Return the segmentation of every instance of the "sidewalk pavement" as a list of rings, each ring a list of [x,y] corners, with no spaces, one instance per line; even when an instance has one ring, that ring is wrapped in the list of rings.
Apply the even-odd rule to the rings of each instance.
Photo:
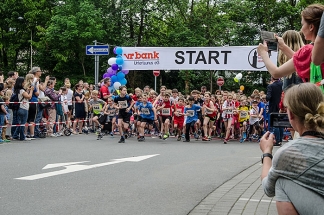
[[[256,215],[277,215],[275,200],[266,196],[262,188],[261,183],[260,177],[261,173],[261,165],[259,161],[257,163],[248,168],[237,175],[217,188],[212,192],[195,207],[188,215],[249,215],[255,214]]]

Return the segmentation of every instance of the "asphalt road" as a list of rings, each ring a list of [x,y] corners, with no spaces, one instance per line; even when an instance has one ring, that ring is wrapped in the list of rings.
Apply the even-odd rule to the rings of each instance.
[[[205,197],[216,188],[250,166],[260,161],[260,152],[258,143],[246,143],[230,142],[226,146],[219,140],[214,140],[210,142],[192,141],[188,143],[177,142],[175,138],[170,138],[164,141],[157,138],[146,137],[146,142],[137,142],[135,138],[127,139],[125,144],[118,144],[119,137],[105,137],[99,142],[94,134],[54,138],[49,138],[23,142],[16,141],[6,144],[0,144],[0,215],[75,214],[82,215],[97,214],[126,215],[130,214],[159,215],[178,215],[187,214]],[[70,163],[56,167],[43,169],[47,164]],[[135,162],[138,156],[149,156],[143,160]],[[69,162],[84,162],[73,165]],[[130,158],[125,160],[114,160],[114,159]]]

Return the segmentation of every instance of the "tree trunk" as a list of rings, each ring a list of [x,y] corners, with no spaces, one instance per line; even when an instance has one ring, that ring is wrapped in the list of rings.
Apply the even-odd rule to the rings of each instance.
[[[7,53],[3,47],[2,51],[3,57],[3,66],[4,68],[8,68],[8,58]]]
[[[185,81],[185,94],[189,94],[189,89],[190,91],[189,86],[189,72],[187,69],[185,72],[186,75],[185,78],[186,76]]]
[[[17,68],[17,62],[19,51],[20,50],[16,49],[15,54],[15,58],[12,60],[14,60],[13,69],[16,70]]]
[[[83,71],[84,76],[86,76],[85,71],[84,63],[82,61],[81,64]]]
[[[139,32],[137,42],[137,46],[141,46],[142,39],[144,30],[144,26],[145,10],[145,0],[143,0],[142,3],[142,5],[140,13],[140,17],[141,17],[140,21]]]

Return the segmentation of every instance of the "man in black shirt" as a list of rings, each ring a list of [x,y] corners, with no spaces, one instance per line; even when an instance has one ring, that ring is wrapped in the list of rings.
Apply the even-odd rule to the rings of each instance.
[[[274,79],[272,76],[271,81],[271,85],[270,83],[267,87],[267,92],[266,99],[269,103],[269,114],[274,113],[278,113],[280,109],[279,110],[279,105],[281,98],[282,90],[282,86],[283,84],[280,79]],[[280,146],[282,141],[283,133],[283,128],[272,128],[275,135],[276,140],[276,144],[274,145]]]

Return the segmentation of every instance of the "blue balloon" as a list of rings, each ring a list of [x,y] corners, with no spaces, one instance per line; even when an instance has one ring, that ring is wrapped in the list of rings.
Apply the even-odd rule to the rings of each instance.
[[[117,47],[116,49],[116,53],[117,55],[121,55],[123,52],[122,48],[121,47]]]
[[[117,77],[119,81],[125,78],[125,74],[121,72],[118,72],[117,75]]]
[[[122,70],[122,65],[118,65],[118,70],[122,71],[120,70]]]
[[[121,57],[116,59],[116,64],[121,65],[124,63],[123,57],[122,59]]]
[[[120,84],[122,85],[126,85],[127,84],[127,80],[124,78],[118,82],[122,83]]]
[[[114,74],[111,78],[111,82],[113,83],[117,81],[118,81],[118,77],[115,75]]]

